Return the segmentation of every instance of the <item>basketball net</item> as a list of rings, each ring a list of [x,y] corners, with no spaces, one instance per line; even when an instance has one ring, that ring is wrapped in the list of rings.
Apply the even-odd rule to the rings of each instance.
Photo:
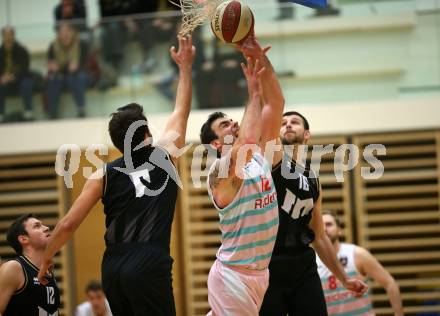
[[[183,15],[181,29],[179,34],[183,36],[191,34],[195,28],[209,20],[214,16],[217,6],[228,0],[168,0],[174,4],[181,8],[182,14]]]

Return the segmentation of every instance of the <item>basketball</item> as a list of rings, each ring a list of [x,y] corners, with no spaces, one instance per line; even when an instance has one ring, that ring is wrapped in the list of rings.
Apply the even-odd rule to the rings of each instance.
[[[254,17],[250,7],[235,0],[234,0],[232,1],[228,1],[221,4],[216,8],[215,14],[211,21],[211,27],[216,37],[222,41],[228,43],[236,43],[245,39],[251,32],[254,26]]]

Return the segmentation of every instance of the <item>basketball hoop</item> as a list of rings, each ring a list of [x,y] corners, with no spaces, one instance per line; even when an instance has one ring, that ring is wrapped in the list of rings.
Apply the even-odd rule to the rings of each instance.
[[[182,25],[179,34],[183,36],[191,34],[195,28],[209,20],[214,16],[217,6],[228,0],[167,0],[180,8],[183,16],[182,19]]]

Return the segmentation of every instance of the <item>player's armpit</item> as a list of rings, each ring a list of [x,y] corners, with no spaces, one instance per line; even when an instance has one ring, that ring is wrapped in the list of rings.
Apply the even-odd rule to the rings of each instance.
[[[219,163],[218,165],[217,163],[212,172],[209,176],[209,185],[211,189],[216,189],[220,183],[219,174]]]

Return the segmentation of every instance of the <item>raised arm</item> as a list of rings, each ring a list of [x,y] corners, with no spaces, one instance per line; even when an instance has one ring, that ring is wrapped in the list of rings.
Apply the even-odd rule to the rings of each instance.
[[[248,151],[244,157],[244,151],[240,151],[243,145],[255,145],[260,146],[261,132],[262,129],[261,114],[262,105],[261,100],[262,89],[261,78],[266,68],[260,68],[259,60],[254,60],[248,57],[247,65],[241,64],[244,73],[247,81],[249,98],[249,102],[245,110],[240,126],[239,134],[232,147],[230,156],[221,158],[226,158],[230,159],[229,163],[228,178],[218,178],[219,169],[215,170],[213,175],[210,176],[210,183],[216,203],[220,207],[224,207],[230,204],[241,186],[243,179],[242,170],[252,157],[252,152]]]
[[[247,82],[249,99],[249,103],[246,107],[240,126],[238,137],[232,148],[232,159],[236,161],[238,149],[244,144],[260,145],[262,130],[261,122],[262,118],[261,112],[262,106],[261,99],[262,93],[262,74],[265,73],[265,68],[261,67],[260,61],[257,59],[247,58],[247,65],[242,63],[241,66],[245,75]]]
[[[373,255],[365,249],[360,247],[355,247],[355,262],[357,270],[362,274],[367,276],[373,279],[381,285],[386,291],[395,316],[403,316],[402,301],[398,284],[396,282],[389,272],[385,269]]]
[[[178,66],[179,70],[179,77],[177,89],[175,107],[167,123],[163,134],[157,144],[162,146],[170,152],[173,162],[177,161],[177,151],[184,146],[188,119],[190,111],[192,99],[192,66],[195,56],[195,48],[192,44],[192,40],[191,36],[187,37],[178,36],[179,46],[177,52],[174,46],[170,49],[171,56]]]
[[[266,69],[265,74],[261,79],[262,87],[263,108],[262,111],[262,123],[265,128],[262,132],[261,137],[261,143],[264,145],[268,141],[278,139],[279,135],[284,107],[285,102],[280,83],[272,65],[266,54],[270,47],[270,46],[263,49],[256,38],[254,32],[242,43],[237,45],[237,49],[241,51],[246,58],[249,57],[260,60],[260,65]]]
[[[94,206],[102,196],[103,188],[103,171],[100,169],[94,173],[92,177],[87,181],[81,193],[65,216],[59,221],[51,235],[45,250],[44,255],[38,276],[39,279],[42,284],[48,283],[44,276],[52,263],[52,259],[59,250],[64,246],[86,217]]]
[[[368,287],[363,281],[353,278],[349,278],[345,272],[336,255],[333,245],[327,235],[325,234],[321,211],[322,197],[322,191],[321,191],[319,199],[315,205],[312,213],[312,217],[310,225],[315,234],[315,239],[312,245],[321,260],[328,268],[341,282],[345,288],[354,292],[356,296],[362,296],[367,291]]]

